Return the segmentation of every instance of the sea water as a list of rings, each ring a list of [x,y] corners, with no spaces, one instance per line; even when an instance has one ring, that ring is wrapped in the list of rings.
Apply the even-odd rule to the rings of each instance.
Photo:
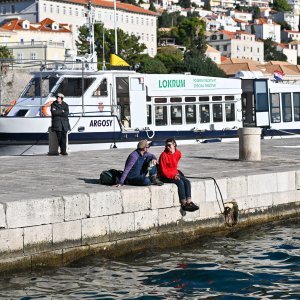
[[[33,299],[300,299],[300,223],[298,219],[286,224],[271,224],[238,231],[234,230],[225,237],[213,237],[203,238],[190,245],[181,248],[169,249],[162,252],[146,252],[116,260],[109,260],[94,256],[83,259],[71,266],[39,273],[22,273],[0,278],[0,299],[20,299],[24,300]]]

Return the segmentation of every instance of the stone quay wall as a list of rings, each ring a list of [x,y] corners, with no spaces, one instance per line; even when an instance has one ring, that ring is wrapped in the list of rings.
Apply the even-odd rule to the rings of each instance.
[[[142,251],[151,247],[162,248],[183,244],[205,235],[227,232],[232,229],[225,225],[217,199],[221,199],[220,195],[216,193],[216,187],[213,180],[207,179],[192,179],[192,199],[200,206],[200,210],[192,213],[181,214],[176,185],[166,183],[164,186],[108,188],[101,192],[40,199],[12,201],[4,204],[0,203],[0,272],[28,270],[46,267],[56,267],[65,265],[84,256],[96,253],[111,257],[127,254],[137,251]],[[283,218],[296,217],[300,216],[300,170],[292,171],[251,175],[219,179],[217,181],[225,203],[235,199],[239,208],[239,219],[236,228]]]

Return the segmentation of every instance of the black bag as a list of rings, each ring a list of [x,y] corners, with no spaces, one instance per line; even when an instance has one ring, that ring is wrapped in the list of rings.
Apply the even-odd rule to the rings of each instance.
[[[122,175],[123,171],[121,171],[114,169],[109,169],[111,170],[106,170],[101,172],[100,177],[100,184],[105,185],[114,185],[118,184]]]

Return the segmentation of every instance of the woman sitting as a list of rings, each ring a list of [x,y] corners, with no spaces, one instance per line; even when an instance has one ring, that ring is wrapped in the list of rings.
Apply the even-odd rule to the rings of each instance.
[[[168,138],[165,143],[165,149],[160,156],[159,161],[159,175],[162,182],[169,183],[175,183],[178,188],[179,199],[181,204],[182,210],[187,211],[194,211],[200,208],[191,201],[191,184],[189,180],[178,170],[178,163],[181,157],[181,152],[177,148],[176,141],[172,138]]]

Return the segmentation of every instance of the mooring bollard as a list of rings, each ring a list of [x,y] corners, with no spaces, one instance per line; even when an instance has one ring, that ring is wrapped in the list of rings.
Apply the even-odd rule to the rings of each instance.
[[[55,132],[56,131],[52,131],[52,127],[49,127],[48,130],[48,138],[49,150],[48,155],[58,155],[58,143],[57,136]]]
[[[245,127],[247,128],[241,128],[238,130],[239,138],[239,158],[240,160],[251,161],[260,161],[261,159],[261,128],[249,128]]]

